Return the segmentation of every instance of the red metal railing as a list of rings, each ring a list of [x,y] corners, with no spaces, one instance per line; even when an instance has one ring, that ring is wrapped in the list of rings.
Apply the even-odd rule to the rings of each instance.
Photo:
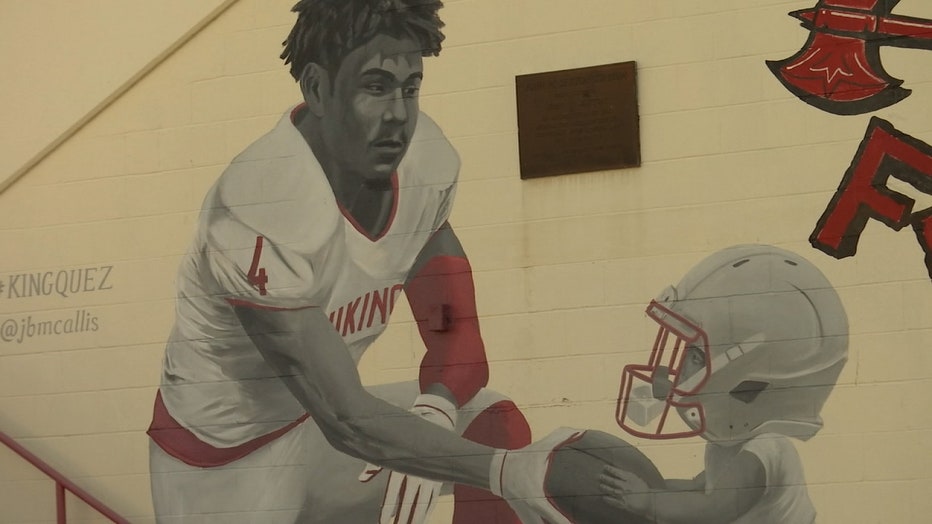
[[[129,521],[121,517],[111,509],[68,479],[56,470],[0,430],[0,441],[39,470],[55,481],[57,514],[57,524],[66,524],[66,515],[65,492],[69,491],[102,515],[117,524],[129,524]]]

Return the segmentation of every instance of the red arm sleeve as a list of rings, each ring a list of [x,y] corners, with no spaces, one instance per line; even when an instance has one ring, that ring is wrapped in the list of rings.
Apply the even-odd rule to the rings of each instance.
[[[431,258],[406,285],[406,294],[420,333],[427,350],[420,367],[419,381],[422,392],[432,384],[442,384],[450,390],[460,406],[469,401],[488,381],[489,371],[484,346],[481,338],[476,308],[474,287],[471,268],[466,257],[439,255]]]

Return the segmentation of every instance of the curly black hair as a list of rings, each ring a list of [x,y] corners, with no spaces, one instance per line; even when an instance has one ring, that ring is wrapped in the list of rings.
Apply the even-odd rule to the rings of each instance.
[[[444,6],[441,0],[301,0],[291,9],[299,15],[287,39],[283,42],[284,50],[280,56],[290,67],[291,74],[297,81],[308,63],[315,63],[329,70],[336,68],[351,51],[365,44],[379,34],[412,38],[420,43],[423,56],[439,56],[444,36],[440,29],[444,26],[437,11]]]

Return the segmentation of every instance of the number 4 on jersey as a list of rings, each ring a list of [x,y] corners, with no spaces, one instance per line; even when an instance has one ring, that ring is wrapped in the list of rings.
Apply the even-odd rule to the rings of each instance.
[[[259,291],[260,295],[267,295],[267,290],[266,286],[268,279],[265,268],[259,268],[259,263],[264,240],[262,236],[257,236],[256,240],[256,244],[250,268],[247,277],[248,282]]]

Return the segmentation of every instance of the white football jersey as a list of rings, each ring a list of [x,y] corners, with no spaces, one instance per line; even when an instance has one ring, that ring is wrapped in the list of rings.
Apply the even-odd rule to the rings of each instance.
[[[449,218],[460,160],[438,126],[422,112],[410,146],[392,181],[395,186],[392,215],[384,230],[374,238],[363,232],[342,211],[321,168],[299,131],[293,125],[290,112],[269,132],[236,157],[205,197],[194,242],[178,270],[176,320],[167,345],[160,391],[168,412],[201,440],[216,447],[232,447],[283,427],[304,415],[304,409],[267,364],[244,331],[229,301],[247,302],[265,308],[323,307],[357,363],[368,346],[383,332],[412,264],[427,240]]]
[[[741,451],[747,451],[754,454],[764,467],[766,484],[762,499],[732,524],[784,524],[788,523],[811,524],[815,519],[816,512],[808,494],[801,459],[795,447],[788,437],[778,434],[768,433],[757,436],[734,448],[707,443],[705,459],[706,469],[706,493],[715,489],[717,479],[729,466],[729,462]]]

